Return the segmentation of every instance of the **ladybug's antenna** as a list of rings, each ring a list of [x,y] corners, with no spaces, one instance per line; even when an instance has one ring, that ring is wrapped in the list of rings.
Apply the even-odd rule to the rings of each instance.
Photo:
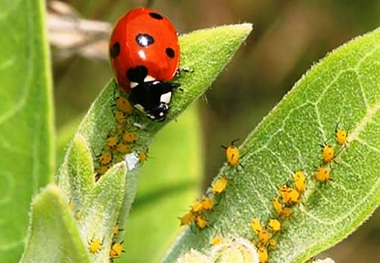
[[[154,3],[154,0],[147,0],[147,2],[145,6],[148,8],[151,8]]]

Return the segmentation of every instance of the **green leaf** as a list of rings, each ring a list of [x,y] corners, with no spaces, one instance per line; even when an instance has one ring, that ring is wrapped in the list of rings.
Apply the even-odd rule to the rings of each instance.
[[[269,262],[302,262],[337,243],[351,233],[372,214],[380,202],[380,165],[378,161],[380,157],[380,52],[380,29],[352,41],[330,54],[304,76],[276,107],[248,137],[241,147],[241,166],[235,168],[225,165],[219,174],[229,177],[227,188],[214,211],[206,214],[208,228],[201,231],[194,227],[192,231],[188,229],[178,241],[163,262],[174,262],[176,258],[193,248],[203,252],[207,252],[211,238],[217,235],[229,237],[241,237],[257,240],[257,236],[250,228],[250,219],[259,218],[264,226],[270,218],[278,217],[271,204],[271,200],[278,195],[278,186],[286,184],[293,186],[293,172],[301,169],[307,176],[308,187],[300,202],[292,207],[293,215],[283,221],[283,231],[277,235],[277,248],[269,253]],[[320,144],[326,143],[335,146],[336,159],[328,164],[323,164]],[[333,180],[323,184],[315,181],[315,174],[319,166],[324,166],[330,169]],[[340,147],[336,142],[335,131],[337,127],[348,131],[348,143]]]
[[[64,196],[56,185],[49,185],[33,200],[29,233],[30,233],[24,254],[20,262],[22,263],[49,262],[90,262],[89,258],[82,241],[77,226],[77,222],[71,214]]]
[[[80,211],[85,206],[83,205],[93,199],[92,192],[95,185],[95,179],[93,175],[93,161],[90,149],[84,137],[78,134],[74,138],[67,152],[66,158],[59,172],[58,179],[59,177],[58,185],[63,192],[70,198],[69,202],[74,204],[76,210]]]
[[[0,258],[5,262],[18,262],[23,248],[28,222],[28,213],[32,196],[40,187],[47,184],[51,179],[54,173],[53,129],[51,79],[48,46],[45,31],[45,6],[44,1],[34,0],[22,0],[18,1],[0,1],[0,32],[3,37],[0,38],[0,81],[1,85],[0,94],[1,99],[0,108],[0,148],[2,155],[0,159],[0,190],[1,194],[0,203],[1,232],[0,239]]]
[[[102,249],[91,256],[91,262],[108,262],[109,258],[109,249],[111,248],[112,240],[112,230],[115,225],[124,196],[124,192],[127,186],[125,184],[126,168],[126,164],[123,162],[114,166],[103,175],[95,186],[91,195],[92,198],[84,204],[84,208],[80,211],[79,222],[80,228],[82,233],[85,233],[83,238],[89,242],[95,238],[102,240]]]

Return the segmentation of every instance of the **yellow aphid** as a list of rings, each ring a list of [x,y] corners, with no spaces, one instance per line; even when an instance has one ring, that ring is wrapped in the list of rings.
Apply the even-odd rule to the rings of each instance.
[[[296,171],[293,176],[294,182],[295,187],[298,192],[303,193],[306,189],[306,178],[305,174],[301,171]]]
[[[335,131],[337,143],[342,146],[343,144],[344,146],[347,142],[347,135],[348,135],[346,130],[340,129],[336,129],[336,131]]]
[[[205,210],[209,210],[213,209],[214,205],[214,204],[213,200],[209,197],[203,197],[201,201],[203,209]]]
[[[260,247],[259,245],[257,253],[258,251],[259,262],[262,263],[267,263],[268,261],[268,252],[266,248],[267,247],[261,246]]]
[[[131,145],[120,142],[117,146],[116,149],[119,153],[123,154],[130,153],[132,151],[132,147]]]
[[[99,163],[103,165],[105,165],[109,164],[112,160],[112,154],[108,152],[104,152],[106,153],[101,154],[99,158]]]
[[[106,144],[109,148],[113,148],[117,145],[118,141],[117,137],[115,136],[109,135],[107,139]]]
[[[228,181],[225,177],[221,177],[215,181],[214,182],[212,185],[212,190],[213,194],[217,195],[218,194],[222,193],[225,189],[227,185]]]
[[[334,159],[335,155],[335,151],[333,146],[331,145],[323,144],[325,145],[321,145],[322,149],[322,153],[323,161],[324,163],[328,163],[332,161]]]
[[[328,168],[324,167],[320,167],[317,171],[315,177],[316,181],[322,182],[326,182],[330,180],[332,180],[330,176],[330,170]]]
[[[119,243],[118,242],[114,242],[112,245],[111,249],[109,253],[109,257],[111,260],[111,261],[116,258],[120,256],[122,252],[126,252],[123,249],[122,245],[123,241]]]
[[[262,229],[262,230],[258,232],[258,236],[260,243],[260,244],[265,245],[266,245],[270,238],[270,234],[269,233],[266,229]]]
[[[280,221],[276,219],[270,219],[268,223],[268,227],[275,233],[279,232],[282,228],[282,225]]]
[[[132,105],[129,102],[127,98],[120,96],[122,97],[119,97],[115,100],[116,104],[116,108],[124,113],[128,113],[128,114],[132,113],[133,109]]]
[[[195,202],[191,207],[191,212],[194,213],[200,213],[203,209],[203,205],[201,201],[199,200]]]
[[[292,212],[291,208],[287,207],[284,207],[282,212],[280,216],[281,216],[282,219],[285,219],[290,217],[292,213]]]
[[[127,142],[128,143],[132,143],[136,141],[137,141],[138,137],[136,133],[134,132],[128,132],[124,134],[123,137],[123,141]]]
[[[138,153],[138,158],[141,163],[145,162],[147,160],[148,156],[148,152],[146,151],[147,152],[142,152]]]
[[[279,190],[278,190],[282,199],[285,203],[286,204],[288,203],[289,199],[288,194],[288,190],[287,192],[288,187],[285,185],[283,185],[279,187]]]
[[[180,226],[187,225],[191,224],[195,219],[195,215],[191,212],[190,212],[186,214],[180,218],[179,217],[180,221]]]
[[[102,165],[98,167],[97,171],[98,175],[102,175],[104,174],[109,170],[110,166],[108,165]]]
[[[126,118],[125,113],[120,110],[116,110],[114,114],[115,114],[115,118],[117,122],[118,123],[122,125],[124,125],[126,122]]]
[[[118,235],[119,232],[124,230],[122,229],[120,229],[118,224],[116,224],[113,228],[113,233],[114,235]]]
[[[277,241],[274,239],[270,239],[268,242],[268,247],[272,250],[276,249],[277,245]]]
[[[204,229],[206,227],[207,223],[207,222],[204,216],[200,215],[197,215],[195,219],[196,224],[199,228],[200,229]]]
[[[283,200],[286,205],[291,205],[299,202],[300,200],[300,193],[295,189],[288,187],[285,185],[284,185],[279,188],[279,192]]]
[[[288,193],[288,197],[289,199],[287,203],[290,204],[294,204],[300,202],[300,194],[297,190],[292,188],[288,188],[287,191]]]
[[[225,150],[227,162],[230,166],[235,167],[237,167],[239,164],[240,158],[240,154],[239,149],[233,144],[239,139],[232,141],[230,146],[226,147],[227,146],[222,146]]]
[[[281,202],[280,202],[278,197],[274,198],[272,201],[272,205],[275,211],[278,215],[281,215],[283,211],[283,206]]]
[[[74,212],[75,208],[74,204],[70,201],[68,204],[67,208],[71,211]]]
[[[223,239],[219,236],[217,236],[213,238],[212,239],[210,243],[211,246],[215,246],[220,245],[223,241]]]
[[[100,250],[102,245],[102,241],[99,238],[96,238],[92,239],[89,243],[89,249],[91,253],[95,253],[99,251]]]
[[[259,232],[263,230],[263,228],[259,219],[255,218],[254,217],[251,221],[250,225],[252,230],[256,233],[258,234]]]

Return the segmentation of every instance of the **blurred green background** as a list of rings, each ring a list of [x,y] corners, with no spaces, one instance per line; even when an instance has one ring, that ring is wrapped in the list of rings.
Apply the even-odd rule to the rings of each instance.
[[[354,37],[365,33],[378,27],[380,20],[380,0],[357,1],[337,0],[333,1],[235,0],[191,0],[162,1],[156,0],[153,6],[171,19],[181,34],[194,30],[224,24],[247,22],[253,23],[254,28],[253,32],[204,97],[197,103],[198,110],[193,110],[193,116],[198,116],[199,120],[192,120],[192,125],[185,127],[196,133],[201,130],[201,137],[197,136],[199,157],[204,175],[202,186],[191,198],[195,199],[217,173],[224,160],[224,154],[220,146],[229,144],[233,140],[239,138],[243,139],[308,69],[328,52]],[[107,60],[106,34],[85,41],[71,48],[69,54],[58,48],[53,48],[54,86],[56,113],[56,122],[60,145],[64,145],[70,137],[68,130],[72,130],[97,96],[103,86],[113,76]],[[338,262],[380,262],[380,211],[377,211],[371,219],[347,239],[322,255],[331,257]],[[92,0],[72,0],[65,2],[77,10],[82,18],[114,23],[118,17],[131,8],[144,5],[148,1]],[[161,147],[181,147],[181,142],[174,144],[169,140],[179,140],[181,129],[176,131],[176,122],[173,122],[167,135],[160,136],[157,140]],[[147,206],[157,196],[148,194],[143,190],[138,194],[132,214],[142,205]],[[143,220],[137,216],[131,224],[137,229],[147,224],[147,218]],[[152,157],[156,163],[167,161],[168,155],[158,154]],[[99,56],[84,55],[83,47],[96,50]],[[181,209],[186,209],[186,204],[180,204]],[[160,175],[156,174],[154,180],[159,180]]]

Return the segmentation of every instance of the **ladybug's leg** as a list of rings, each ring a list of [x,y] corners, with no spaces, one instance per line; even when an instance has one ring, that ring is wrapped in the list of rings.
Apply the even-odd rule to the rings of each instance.
[[[187,67],[181,67],[183,68],[178,68],[175,73],[175,77],[179,77],[180,76],[182,72],[187,73],[191,73],[195,71]]]

